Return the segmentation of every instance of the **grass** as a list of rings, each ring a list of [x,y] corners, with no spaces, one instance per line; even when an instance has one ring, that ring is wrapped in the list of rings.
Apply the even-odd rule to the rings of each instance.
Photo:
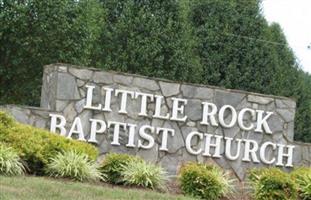
[[[106,185],[99,183],[97,186],[96,183],[87,183],[75,182],[64,180],[60,180],[43,177],[28,177],[30,176],[10,177],[0,176],[0,200],[30,200],[28,199],[36,200],[86,200],[84,199],[93,200],[121,200],[126,199],[145,200],[193,200],[192,198],[161,193],[156,192],[149,190],[135,189],[131,189],[119,187],[114,187],[110,185]]]

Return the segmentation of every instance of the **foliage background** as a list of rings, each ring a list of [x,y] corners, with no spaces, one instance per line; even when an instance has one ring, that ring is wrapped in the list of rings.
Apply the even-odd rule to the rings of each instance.
[[[268,24],[262,15],[260,0],[128,0],[123,1],[115,0],[0,0],[0,104],[9,103],[35,105],[39,104],[42,73],[43,65],[60,62],[82,65],[140,74],[152,77],[158,77],[181,81],[200,83],[269,94],[280,95],[290,97],[297,101],[297,110],[295,122],[295,139],[300,141],[311,142],[311,75],[301,70],[291,49],[288,45],[282,30],[278,24]]]

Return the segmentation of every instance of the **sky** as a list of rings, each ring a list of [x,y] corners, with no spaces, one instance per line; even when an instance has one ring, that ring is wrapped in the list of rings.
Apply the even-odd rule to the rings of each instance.
[[[279,23],[283,30],[286,36],[288,42],[290,46],[293,50],[303,70],[311,73],[311,47],[308,49],[309,44],[311,46],[311,0],[262,0],[263,11],[264,15],[268,22],[275,22]]]

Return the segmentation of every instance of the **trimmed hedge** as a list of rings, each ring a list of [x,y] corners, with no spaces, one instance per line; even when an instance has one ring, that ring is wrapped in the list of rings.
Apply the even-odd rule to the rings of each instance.
[[[10,146],[16,150],[21,159],[27,163],[27,168],[28,172],[36,174],[42,174],[44,168],[48,162],[50,158],[54,157],[60,152],[65,152],[71,150],[82,153],[86,154],[91,160],[95,160],[98,156],[98,152],[97,148],[90,144],[83,142],[66,138],[57,134],[52,133],[43,129],[35,128],[31,126],[18,123],[14,119],[4,112],[0,112],[0,142],[4,143]]]
[[[311,200],[311,168],[303,167],[295,169],[291,172],[290,176],[295,182],[297,184],[299,197],[303,200]]]
[[[202,199],[215,200],[219,199],[227,194],[232,190],[231,181],[228,177],[226,173],[225,173],[218,167],[211,165],[196,163],[188,163],[181,167],[179,179],[181,184],[181,188],[184,193],[191,196],[200,198]]]
[[[254,169],[250,171],[249,178],[251,182],[251,186],[253,190],[253,196],[255,200],[297,200],[297,188],[295,183],[290,177],[289,173],[284,172],[277,168],[264,168],[260,169]]]

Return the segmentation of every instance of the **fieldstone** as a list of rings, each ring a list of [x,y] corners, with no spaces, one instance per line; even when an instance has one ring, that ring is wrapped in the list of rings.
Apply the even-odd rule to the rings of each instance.
[[[244,138],[249,139],[257,141],[259,143],[263,140],[264,136],[268,134],[262,133],[251,131],[247,131],[249,132],[244,131],[244,133],[247,133],[247,137]]]
[[[285,122],[289,122],[294,121],[295,113],[287,109],[277,109],[277,113],[283,118]]]
[[[181,90],[185,98],[195,98],[207,100],[212,99],[213,97],[214,92],[213,89],[201,87],[199,87],[188,85],[181,85]]]
[[[192,121],[188,121],[187,124],[187,126],[191,127],[195,127],[196,125],[196,123]]]
[[[42,68],[44,68],[44,73],[47,74],[48,74],[57,70],[57,67],[54,65],[46,65]]]
[[[252,104],[251,103],[247,101],[247,98],[243,98],[243,99],[236,107],[235,106],[236,110],[240,110],[244,108],[251,108],[252,106]]]
[[[305,160],[309,160],[310,162],[309,158],[310,159],[309,155],[310,157],[310,151],[309,150],[311,147],[309,146],[305,145],[303,146],[302,147],[302,156]]]
[[[217,163],[217,165],[224,169],[230,169],[230,165],[228,160],[227,160],[223,157],[219,158],[211,158],[212,159]],[[208,157],[204,158],[207,159],[210,157]]]
[[[147,106],[147,110],[151,112],[152,113],[154,113],[155,109],[155,103],[153,103],[149,102]]]
[[[275,132],[281,131],[283,130],[283,126],[284,122],[283,121],[278,115],[274,114],[271,116],[270,116],[269,120],[267,122],[273,134]]]
[[[75,80],[74,77],[68,74],[63,73],[59,73],[58,75],[57,92],[57,99],[62,100],[76,100],[80,98],[77,85]]]
[[[220,163],[222,166],[224,162],[225,163],[228,163],[229,167],[230,165],[232,169],[236,175],[239,180],[244,180],[244,177],[246,173],[247,164],[242,162],[242,156],[240,156],[237,160],[233,161],[231,161],[217,162]],[[219,161],[217,158],[216,162]],[[243,151],[241,148],[241,152]],[[221,160],[223,159],[222,157]],[[223,165],[222,167],[224,167]]]
[[[77,113],[81,113],[83,111],[85,104],[85,99],[82,99],[80,100],[75,103],[75,110],[76,108]]]
[[[167,97],[170,96],[177,95],[179,92],[180,85],[176,83],[171,83],[160,81],[159,84],[160,85],[163,96]]]
[[[113,75],[110,73],[101,71],[97,71],[95,72],[94,73],[93,80],[96,84],[97,83],[112,84],[113,82],[113,78],[112,80]]]
[[[271,135],[272,136],[272,140],[274,141],[278,141],[283,140],[283,136],[284,137],[282,133],[283,132],[276,132]]]
[[[202,163],[204,163],[206,159],[206,157],[201,154],[200,154],[196,156],[197,158],[197,162]],[[199,147],[202,149],[205,147],[203,146]]]
[[[37,116],[36,116],[32,114],[30,115],[29,116],[27,124],[32,125],[30,126],[34,126]]]
[[[276,99],[276,107],[279,108],[283,109],[290,108],[296,108],[296,102],[292,100],[278,99]]]
[[[152,118],[152,122],[151,125],[155,127],[163,127],[164,121],[165,120],[160,119]]]
[[[270,146],[266,148],[265,156],[267,159],[268,160],[272,160],[275,156],[276,158],[277,150],[274,150],[273,147]],[[270,166],[274,165],[272,164],[273,165],[268,165]]]
[[[212,126],[200,124],[200,121],[197,121],[196,123],[196,127],[199,132],[206,133],[215,133],[213,132],[217,129],[213,126]]]
[[[230,105],[234,107],[235,107],[242,101],[245,96],[245,94],[240,93],[236,93],[220,90],[216,90],[215,95],[215,102],[218,107],[220,107],[224,105]]]
[[[266,109],[264,110],[269,111],[274,112],[274,111],[276,107],[274,102],[272,102],[266,105]]]
[[[78,116],[81,120],[83,126],[83,130],[86,141],[89,138],[90,128],[89,118],[90,120],[92,117],[92,111],[90,110],[84,110],[83,112],[78,115]]]
[[[252,106],[252,108],[256,110],[259,109],[259,105],[257,103],[253,103]]]
[[[80,88],[79,90],[81,98],[85,98],[86,96],[86,91],[84,89]]]
[[[16,120],[21,123],[28,124],[29,122],[29,117],[30,111],[27,109],[20,108],[16,106],[17,107],[12,107],[10,110],[11,113]]]
[[[248,95],[248,101],[253,103],[257,103],[263,105],[268,104],[273,101],[273,98],[268,97],[264,97],[257,95]]]
[[[288,142],[287,141],[282,134],[281,136],[280,134],[280,137],[272,140],[275,141],[273,142],[280,144],[287,145]]]
[[[112,152],[122,154],[136,155],[136,149],[131,147],[127,147],[123,145],[118,146],[109,144],[110,148],[109,146],[109,152]]]
[[[92,71],[87,69],[83,69],[69,68],[69,73],[70,73],[74,76],[78,78],[83,80],[87,80],[91,79],[93,71],[92,73]]]
[[[293,154],[293,165],[299,165],[303,159],[302,146],[298,145],[295,145],[295,148]]]
[[[133,85],[139,87],[147,89],[153,91],[158,90],[160,89],[157,83],[156,82],[156,81],[144,78],[136,77],[135,76],[133,83]]]
[[[189,99],[187,105],[185,105],[185,114],[188,118],[189,119],[193,121],[196,121],[201,119],[202,117],[202,107],[201,102],[202,101],[198,100]]]
[[[236,125],[235,126],[229,129],[225,129],[225,127],[223,130],[225,138],[226,137],[235,138],[240,131],[241,131],[239,127]]]
[[[66,120],[67,118],[67,121],[72,122],[74,121],[72,120],[76,117],[77,113],[75,110],[74,102],[70,102],[72,103],[69,103],[63,111],[63,113]]]
[[[309,145],[307,145],[309,150],[309,154],[306,154],[310,156],[309,157],[307,160],[309,161],[309,167],[311,164],[311,146]]]
[[[162,116],[166,116],[169,111],[169,108],[165,105],[167,104],[162,104],[161,106],[161,110],[160,115]]]
[[[82,87],[85,83],[85,82],[79,79],[77,79],[77,83],[78,87]]]
[[[140,111],[140,105],[137,100],[132,99],[128,98],[127,101],[127,107],[126,109],[128,114],[127,115],[132,118],[137,119],[139,117],[138,114]]]
[[[161,159],[159,164],[167,171],[168,175],[176,175],[176,174],[180,167],[182,163],[181,156],[176,155],[172,154],[168,154]]]
[[[49,112],[49,110],[41,109],[32,108],[31,110],[31,114],[34,115],[39,116],[37,117],[48,119],[49,117],[50,110]]]
[[[230,149],[230,152],[232,156],[236,156],[237,154],[241,155],[238,157],[242,157],[242,152],[243,142],[240,142],[235,139],[238,139],[236,138],[233,140],[232,141],[230,147],[231,151]],[[239,139],[241,139],[240,137]],[[240,146],[239,144],[240,143]],[[239,148],[241,149],[238,149]]]
[[[163,127],[166,128],[174,129],[175,131],[175,135],[172,137],[168,137],[168,139],[167,143],[169,144],[168,147],[168,152],[171,153],[176,153],[177,149],[178,150],[185,145],[184,142],[183,138],[182,133],[179,128],[177,124],[173,122],[170,123],[166,121]],[[162,134],[161,136],[158,138],[162,138]]]
[[[225,142],[222,138],[220,144],[220,152],[222,155],[225,151]],[[217,135],[222,136],[224,135],[223,130],[222,128],[218,128],[213,135]],[[211,141],[211,142],[213,145],[216,141],[215,137],[213,137]],[[211,148],[211,153],[213,156],[214,152],[214,148]]]
[[[182,164],[189,162],[193,162],[197,161],[196,156],[189,153],[186,149],[187,148],[183,148],[182,151],[182,161],[181,165]]]
[[[56,100],[56,111],[63,111],[66,106],[68,105],[69,101],[63,100]]]
[[[48,129],[47,125],[47,121],[44,119],[40,118],[36,118],[34,125],[36,127],[44,129]]]
[[[184,142],[185,141],[188,135],[189,134],[194,131],[198,131],[196,127],[185,127],[181,128],[181,131]],[[198,137],[193,137],[191,141],[191,146],[195,149],[200,147],[204,144],[203,143],[201,139],[200,141]]]
[[[291,122],[287,123],[287,131],[284,133],[289,140],[292,141],[294,140],[294,122]]]
[[[58,66],[58,72],[65,72],[66,74],[67,70],[67,67],[65,66]]]
[[[43,80],[43,84],[41,90],[41,100],[40,104],[41,108],[51,109],[54,110],[55,108],[55,100],[57,96],[57,74],[59,73],[55,72],[52,72],[54,73],[48,74],[46,75]],[[49,80],[51,81],[48,81]]]
[[[97,105],[97,104],[101,103],[102,95],[101,91],[102,92],[100,87],[95,87],[93,90],[93,97],[92,101],[93,105]]]
[[[147,161],[152,163],[156,163],[158,159],[158,154],[159,148],[158,144],[156,144],[150,149],[139,149],[136,155],[142,158]]]
[[[43,108],[50,109],[51,105],[50,107],[50,97],[44,90],[44,88],[42,88],[41,95],[40,103],[40,107]]]
[[[116,75],[113,76],[113,78],[114,82],[119,83],[125,85],[130,85],[132,83],[133,79],[133,77],[121,75],[116,74]]]
[[[124,121],[126,116],[123,114],[118,113],[119,108],[118,105],[114,104],[110,106],[112,107],[110,108],[114,111],[112,112],[103,112],[104,115],[106,120],[115,121],[123,122]]]
[[[99,153],[102,154],[108,153],[110,149],[109,150],[110,144],[110,142],[108,142],[107,138],[103,138],[99,143],[98,145],[99,149]]]

